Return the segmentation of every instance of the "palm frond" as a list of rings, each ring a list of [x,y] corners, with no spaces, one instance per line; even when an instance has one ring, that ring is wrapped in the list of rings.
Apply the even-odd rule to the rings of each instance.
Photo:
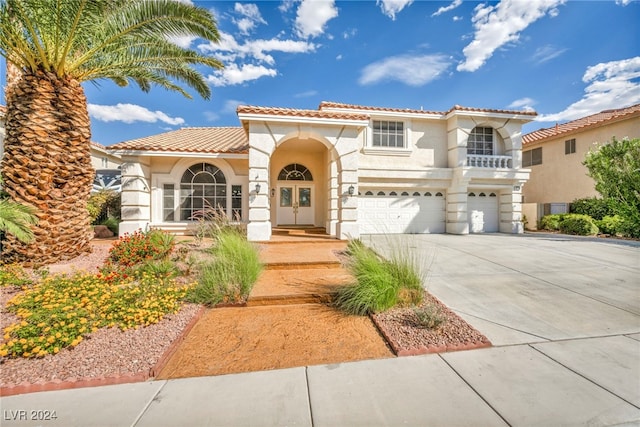
[[[37,218],[34,214],[34,210],[30,207],[19,204],[7,199],[0,199],[0,232],[5,232],[13,235],[20,241],[28,243],[34,239],[34,235],[29,226],[38,222]]]

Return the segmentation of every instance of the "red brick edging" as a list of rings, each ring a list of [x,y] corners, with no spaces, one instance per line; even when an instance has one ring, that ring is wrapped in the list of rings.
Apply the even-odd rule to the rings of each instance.
[[[73,378],[65,380],[56,380],[48,382],[31,384],[27,383],[5,386],[0,386],[0,396],[4,397],[22,394],[80,388],[143,382],[155,377],[163,368],[182,342],[204,313],[207,308],[201,307],[178,336],[155,364],[147,373],[127,374],[104,377],[90,378]]]

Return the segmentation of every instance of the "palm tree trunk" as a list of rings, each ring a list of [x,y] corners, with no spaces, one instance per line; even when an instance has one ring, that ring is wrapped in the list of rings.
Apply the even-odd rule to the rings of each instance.
[[[9,236],[3,247],[2,259],[6,262],[19,262],[34,266],[71,259],[90,250],[91,234],[89,216],[86,207],[94,175],[90,155],[90,123],[83,89],[77,80],[60,78],[50,73],[38,72],[34,74],[26,71],[8,92],[6,122],[5,153],[1,169],[6,191],[14,201],[34,207],[39,221],[33,228],[35,239],[32,243],[24,244]]]

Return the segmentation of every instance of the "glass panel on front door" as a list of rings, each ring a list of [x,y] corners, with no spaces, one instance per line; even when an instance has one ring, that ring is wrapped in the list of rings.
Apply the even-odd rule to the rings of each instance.
[[[284,187],[280,188],[280,207],[292,207],[292,195],[293,193],[292,188],[287,187]]]
[[[299,188],[299,199],[298,199],[300,208],[301,207],[310,207],[311,205],[311,189],[309,188]]]

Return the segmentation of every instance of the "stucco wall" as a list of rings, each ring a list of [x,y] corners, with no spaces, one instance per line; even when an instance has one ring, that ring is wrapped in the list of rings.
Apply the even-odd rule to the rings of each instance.
[[[588,176],[586,167],[582,164],[589,149],[594,147],[594,143],[600,143],[610,141],[614,135],[618,139],[640,137],[640,118],[623,121],[573,134],[566,134],[558,138],[537,144],[527,144],[522,151],[542,147],[542,164],[531,166],[531,175],[529,181],[523,186],[524,203],[569,203],[579,198],[600,196],[595,189],[595,183],[592,178]],[[576,152],[565,156],[565,140],[576,138]]]

